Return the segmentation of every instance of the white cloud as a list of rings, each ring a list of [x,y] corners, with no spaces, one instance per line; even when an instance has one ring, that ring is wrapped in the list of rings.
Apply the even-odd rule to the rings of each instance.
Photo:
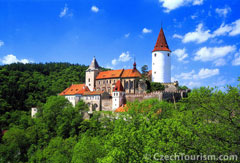
[[[171,52],[177,56],[179,61],[182,61],[189,56],[188,55],[186,52],[186,49],[184,48],[182,49],[176,49],[175,51]]]
[[[193,3],[193,5],[199,5],[203,4],[203,0],[194,0]]]
[[[130,60],[131,58],[129,53],[128,50],[125,54],[124,51],[119,57],[119,61],[124,62],[126,62]]]
[[[221,8],[216,8],[215,12],[221,17],[226,17],[229,12],[231,12],[231,8],[227,6],[225,8],[219,9]]]
[[[219,74],[219,69],[213,69],[203,68],[197,73],[196,74],[194,70],[193,70],[190,72],[188,72],[184,73],[184,72],[179,75],[175,75],[177,76],[175,78],[179,79],[188,80],[194,80],[192,79],[196,80],[208,78]]]
[[[218,36],[225,36],[223,35],[235,36],[240,34],[240,19],[239,19],[230,24],[226,24],[222,23],[219,28],[215,30],[215,31],[211,33],[210,30],[205,30],[203,29],[203,25],[202,23],[198,24],[194,32],[189,32],[187,33],[183,36],[176,34],[173,35],[174,38],[177,38],[182,39],[182,42],[185,43],[191,42],[202,43],[207,41],[208,39],[217,37]]]
[[[128,33],[123,36],[126,38],[128,38],[130,35],[130,33]]]
[[[4,58],[0,60],[3,64],[7,64],[16,63],[18,62],[26,64],[26,63],[30,63],[31,62],[27,59],[20,59],[22,60],[17,59],[17,57],[12,54],[9,54],[9,55],[2,57]]]
[[[0,42],[0,47],[4,45],[4,43],[1,39]]]
[[[116,65],[117,63],[117,59],[113,59],[112,61],[112,65]]]
[[[143,34],[150,33],[153,31],[151,29],[143,28],[142,32]]]
[[[165,8],[166,8],[165,12],[170,12],[170,11],[186,5],[192,4],[193,5],[201,5],[203,2],[203,0],[159,0],[159,2],[163,4],[161,5]]]
[[[230,36],[234,36],[240,34],[240,19],[236,20],[236,21],[232,23],[232,29],[230,33],[229,34]]]
[[[232,60],[232,65],[236,66],[240,66],[240,49],[239,52],[236,53],[233,61]]]
[[[61,18],[67,15],[68,10],[69,10],[67,6],[67,4],[65,4],[65,6],[61,12],[60,11],[59,17]]]
[[[207,61],[212,61],[216,59],[221,58],[225,56],[230,53],[234,52],[236,49],[237,48],[234,45],[232,46],[213,47],[203,47],[199,50],[197,51],[195,56],[194,59],[194,60]]]
[[[96,6],[92,6],[91,9],[91,11],[97,13],[99,10],[100,9]]]
[[[205,68],[207,69],[202,68],[199,72],[199,73],[193,76],[193,78],[198,79],[198,78],[203,79],[211,77],[219,74],[219,69],[209,69]]]
[[[192,79],[194,74],[195,74],[195,72],[193,69],[191,72],[187,72],[187,73],[182,72],[180,75],[176,75],[177,80],[178,79],[182,79],[187,80],[188,79]]]
[[[221,58],[218,59],[213,62],[215,66],[222,66],[226,65],[226,63],[225,59]]]
[[[129,53],[128,51],[126,52],[121,53],[121,54],[118,59],[113,59],[112,61],[112,65],[114,65],[114,66],[118,64],[120,62],[127,62],[131,60],[132,58]]]
[[[175,35],[174,33],[173,38],[176,38],[183,39],[183,36],[176,34]]]
[[[224,25],[224,23],[222,24],[221,25],[218,29],[213,32],[214,37],[215,36],[226,35],[231,31],[232,31],[232,27],[228,25]]]
[[[194,32],[190,32],[184,35],[183,39],[182,40],[183,43],[192,42],[194,42],[201,43],[206,41],[211,37],[210,30],[205,30],[207,31],[202,30],[203,26],[203,24],[199,24]]]

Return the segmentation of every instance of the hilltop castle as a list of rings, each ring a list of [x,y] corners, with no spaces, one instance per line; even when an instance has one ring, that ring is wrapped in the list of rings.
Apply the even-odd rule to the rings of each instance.
[[[127,101],[132,101],[136,99],[157,98],[161,100],[169,98],[171,99],[172,95],[177,97],[176,92],[180,98],[184,96],[183,92],[179,92],[177,88],[178,84],[177,82],[171,83],[171,51],[168,45],[162,27],[158,36],[157,41],[152,52],[152,70],[149,71],[149,75],[150,75],[153,82],[162,83],[165,87],[165,91],[159,92],[155,92],[148,94],[146,92],[146,83],[141,79],[142,75],[136,68],[136,62],[134,62],[132,69],[121,69],[117,70],[101,71],[98,63],[95,57],[93,59],[90,65],[86,71],[85,80],[85,84],[73,84],[62,92],[59,94],[67,99],[75,106],[81,98],[85,102],[89,105],[90,112],[95,111],[105,110],[112,111],[116,111],[125,105]]]

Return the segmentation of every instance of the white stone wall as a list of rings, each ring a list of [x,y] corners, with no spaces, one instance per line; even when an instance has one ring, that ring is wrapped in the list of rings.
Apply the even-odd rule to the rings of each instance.
[[[75,95],[69,95],[64,97],[67,99],[68,99],[69,102],[72,103],[73,107],[75,107],[78,102],[81,98],[81,96]]]
[[[155,82],[166,83],[170,83],[171,81],[171,53],[167,51],[154,51],[156,52],[152,52],[152,81]]]

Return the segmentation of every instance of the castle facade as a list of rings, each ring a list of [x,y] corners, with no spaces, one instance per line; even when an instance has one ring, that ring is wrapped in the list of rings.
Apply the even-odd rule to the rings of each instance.
[[[123,69],[115,70],[101,71],[100,67],[95,57],[94,57],[90,65],[86,71],[85,80],[85,84],[73,84],[58,95],[63,96],[71,102],[75,106],[80,99],[84,101],[89,105],[90,112],[95,111],[107,110],[108,111],[116,111],[123,108],[126,101],[139,98],[143,99],[145,98],[154,98],[159,97],[160,100],[163,100],[164,92],[158,92],[150,94],[146,94],[146,85],[141,78],[142,74],[137,70],[135,61],[132,69]],[[177,82],[171,84],[171,51],[168,46],[162,27],[158,36],[157,41],[152,52],[152,70],[148,72],[153,82],[162,83],[168,91],[168,97],[172,98],[170,92],[177,93]],[[184,95],[181,93],[181,97]]]

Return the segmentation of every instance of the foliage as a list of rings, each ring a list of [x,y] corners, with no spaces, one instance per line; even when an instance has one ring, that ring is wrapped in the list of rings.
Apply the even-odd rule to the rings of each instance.
[[[160,91],[165,89],[165,86],[160,83],[155,82],[151,82],[147,81],[147,92],[150,93],[148,92]]]
[[[185,86],[178,86],[179,91],[180,90],[184,90],[188,89],[188,87],[184,85]]]
[[[13,98],[9,95],[15,95],[14,88],[7,91],[5,79],[10,82],[10,86],[20,90],[25,86],[29,90],[39,86],[37,82],[35,84],[29,81],[29,85],[22,84],[20,89],[18,83],[16,87],[11,82],[20,81],[14,79],[18,76],[16,75],[28,70],[31,74],[31,64],[25,67],[21,65],[16,64],[13,66],[6,66],[1,68],[0,79],[4,84],[0,86],[0,104],[2,110],[0,120],[2,130],[7,128],[7,131],[1,139],[0,148],[0,162],[104,162],[168,162],[153,156],[168,155],[180,154],[191,155],[235,155],[240,156],[240,148],[239,144],[240,140],[240,85],[237,87],[228,86],[225,92],[216,89],[203,87],[192,90],[188,97],[175,104],[155,99],[151,99],[131,102],[126,105],[128,109],[126,113],[95,112],[89,120],[83,120],[81,112],[86,109],[86,105],[82,101],[74,108],[64,97],[58,96],[51,96],[43,93],[44,99],[38,107],[38,112],[36,118],[30,118],[30,112],[23,108],[18,108],[14,110],[15,106],[8,102],[10,99],[17,101],[16,106],[20,106],[24,97]],[[47,73],[57,68],[52,65],[45,69],[43,65],[41,72],[50,75]],[[42,97],[38,90],[31,92],[32,97]],[[174,162],[188,162],[184,160],[177,160]],[[13,68],[19,70],[19,72],[13,71],[12,73]],[[5,76],[10,73],[14,76]],[[4,71],[7,67],[10,71]],[[41,81],[41,77],[39,77],[37,81]],[[214,162],[212,159],[207,162]],[[22,96],[29,93],[25,92]],[[25,107],[25,101],[22,105]],[[4,97],[9,93],[8,97]]]

